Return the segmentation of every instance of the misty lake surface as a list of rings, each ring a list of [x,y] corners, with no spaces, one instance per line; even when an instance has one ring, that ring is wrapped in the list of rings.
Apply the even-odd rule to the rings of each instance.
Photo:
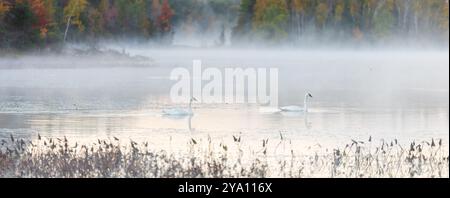
[[[353,139],[366,140],[371,136],[377,139],[408,141],[441,138],[448,143],[449,136],[449,51],[325,51],[273,50],[189,49],[133,49],[128,52],[134,55],[143,55],[151,58],[149,65],[140,67],[85,67],[79,58],[28,57],[24,58],[0,58],[0,138],[8,138],[12,134],[17,137],[33,139],[39,134],[50,137],[67,137],[72,140],[92,142],[98,139],[117,137],[128,140],[148,141],[157,148],[164,148],[170,145],[185,145],[192,138],[206,139],[210,137],[218,141],[232,141],[232,135],[241,135],[245,141],[259,143],[264,139],[279,139],[281,134],[298,145],[317,144],[339,146]],[[248,67],[263,68],[274,67],[279,68],[279,93],[280,105],[303,105],[303,98],[306,92],[311,92],[314,97],[311,101],[310,111],[307,115],[266,112],[265,108],[252,104],[210,104],[194,103],[193,108],[195,115],[191,117],[168,117],[161,114],[164,109],[188,104],[173,104],[169,97],[171,86],[176,82],[169,79],[172,69],[179,67],[192,68],[193,59],[203,60],[203,68]]]

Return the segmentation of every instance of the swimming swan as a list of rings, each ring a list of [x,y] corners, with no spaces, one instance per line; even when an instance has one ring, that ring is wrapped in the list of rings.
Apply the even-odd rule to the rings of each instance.
[[[163,114],[167,116],[192,116],[194,114],[192,108],[192,106],[193,102],[197,102],[198,100],[196,98],[192,97],[189,104],[188,109],[176,108],[171,109],[163,110]]]
[[[305,96],[304,103],[304,107],[296,106],[289,106],[281,107],[280,110],[284,112],[308,112],[308,104],[309,98],[313,98],[313,96],[309,93],[308,92]]]

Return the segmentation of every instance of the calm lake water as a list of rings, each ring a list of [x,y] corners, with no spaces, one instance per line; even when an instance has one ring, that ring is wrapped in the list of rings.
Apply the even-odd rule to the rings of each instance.
[[[358,52],[270,50],[157,50],[135,49],[128,52],[134,55],[143,55],[153,58],[146,67],[110,67],[102,65],[95,60],[81,60],[77,58],[34,57],[20,58],[0,58],[0,138],[8,138],[12,134],[17,137],[34,139],[38,135],[56,137],[67,137],[71,140],[93,142],[99,139],[116,137],[141,141],[148,141],[157,148],[180,145],[184,146],[192,138],[205,139],[209,137],[218,141],[232,141],[232,135],[238,135],[248,142],[257,143],[264,139],[280,139],[280,135],[291,140],[298,146],[318,144],[333,146],[348,142],[352,139],[366,140],[371,136],[377,139],[408,141],[441,138],[448,143],[449,135],[449,52],[386,51]],[[162,116],[161,110],[176,106],[169,98],[171,86],[176,82],[168,80],[170,73],[174,67],[191,68],[193,59],[201,59],[205,67],[279,67],[279,96],[281,105],[303,105],[303,96],[308,91],[314,95],[308,115],[300,114],[271,113],[264,111],[264,107],[248,104],[193,104],[195,116],[182,118]]]

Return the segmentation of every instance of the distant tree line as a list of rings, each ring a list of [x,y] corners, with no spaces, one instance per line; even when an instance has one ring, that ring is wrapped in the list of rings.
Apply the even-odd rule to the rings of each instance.
[[[268,41],[277,43],[281,41],[298,44],[321,41],[333,41],[340,40],[344,42],[352,41],[357,42],[388,42],[395,39],[404,38],[416,39],[425,38],[432,38],[438,41],[448,43],[449,33],[449,0],[241,0],[238,23],[234,30],[236,39],[243,39],[247,41]]]
[[[99,39],[117,39],[136,38],[154,41],[164,45],[169,45],[178,28],[194,32],[204,32],[220,23],[223,29],[228,28],[232,30],[231,38],[232,44],[247,43],[262,43],[273,44],[288,43],[296,45],[305,45],[319,41],[323,42],[340,40],[344,42],[387,42],[395,38],[431,38],[448,44],[449,24],[449,0],[0,0],[0,48],[15,48],[24,49],[57,46],[65,42],[82,41],[95,44]],[[216,35],[222,43],[225,39],[224,29]]]

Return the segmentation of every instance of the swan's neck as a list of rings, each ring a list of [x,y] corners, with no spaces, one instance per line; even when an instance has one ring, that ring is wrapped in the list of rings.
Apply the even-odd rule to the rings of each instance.
[[[304,99],[304,111],[307,112],[308,112],[308,105],[309,97],[307,94]]]

